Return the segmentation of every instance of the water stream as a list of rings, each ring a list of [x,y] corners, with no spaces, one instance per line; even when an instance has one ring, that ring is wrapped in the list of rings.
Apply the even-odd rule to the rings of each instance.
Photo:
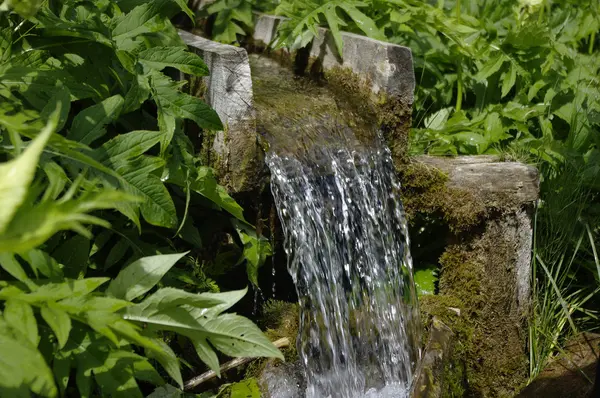
[[[272,85],[281,86],[270,71],[271,80],[262,80],[255,85],[259,121],[270,144],[267,162],[271,172],[271,186],[284,232],[289,271],[296,285],[301,309],[300,334],[298,340],[298,350],[306,376],[306,398],[402,398],[407,396],[418,355],[419,323],[406,221],[390,153],[375,130],[357,137],[357,122],[333,113],[339,104],[321,87],[306,87],[308,83],[285,80],[287,105],[295,104],[293,115],[276,113],[273,104],[278,101]],[[255,59],[253,73],[260,78],[265,78],[256,67]]]

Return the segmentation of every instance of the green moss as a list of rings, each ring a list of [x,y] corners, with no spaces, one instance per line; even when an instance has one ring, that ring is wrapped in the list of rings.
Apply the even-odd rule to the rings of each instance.
[[[446,364],[444,396],[452,397],[463,396],[467,390],[469,395],[480,396],[513,396],[524,383],[527,373],[527,362],[523,352],[524,342],[524,330],[521,326],[522,320],[517,312],[502,307],[512,298],[514,282],[510,280],[513,275],[504,268],[507,263],[505,243],[492,227],[472,242],[453,245],[449,246],[440,259],[441,268],[440,295],[422,297],[420,301],[421,309],[426,326],[432,317],[436,316],[452,329],[456,336],[456,345],[452,356]],[[451,308],[460,309],[460,316],[455,313]]]
[[[373,94],[371,82],[367,79],[362,78],[348,68],[334,67],[324,72],[324,76],[329,86],[341,98],[349,98],[348,102],[361,117],[376,125],[382,132],[387,145],[391,151],[396,167],[407,163],[408,138],[412,122],[412,104],[406,102],[399,98],[389,96],[385,93]],[[313,65],[310,70],[320,70]]]
[[[263,314],[258,323],[272,342],[282,338],[286,338],[290,340],[290,345],[281,349],[286,362],[295,362],[298,358],[298,354],[296,346],[296,340],[299,328],[299,307],[297,303],[292,303],[276,300],[270,300],[265,303],[262,310]],[[274,361],[266,358],[258,358],[250,363],[246,370],[246,378],[259,377],[262,373],[268,361]],[[280,360],[273,360],[277,362]]]
[[[427,165],[416,163],[411,163],[402,166],[399,171],[400,180],[403,186],[402,199],[409,220],[413,219],[416,213],[426,213],[432,215],[439,215],[449,227],[451,231],[457,233],[471,230],[480,224],[487,214],[486,206],[474,195],[468,191],[456,188],[447,187],[448,176],[438,169]]]
[[[188,81],[188,94],[195,97],[200,98],[204,98],[206,94],[207,90],[207,86],[205,81],[203,77],[195,76],[189,76]]]

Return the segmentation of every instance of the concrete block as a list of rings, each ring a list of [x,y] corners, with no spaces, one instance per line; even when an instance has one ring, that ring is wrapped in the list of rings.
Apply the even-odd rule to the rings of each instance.
[[[209,149],[213,154],[211,164],[217,171],[221,183],[232,193],[250,192],[255,191],[264,171],[263,155],[256,133],[251,74],[247,53],[245,49],[214,42],[181,30],[179,35],[191,49],[203,58],[210,72],[209,76],[203,78],[205,89],[203,99],[216,111],[225,127],[225,131],[215,132],[214,139]]]

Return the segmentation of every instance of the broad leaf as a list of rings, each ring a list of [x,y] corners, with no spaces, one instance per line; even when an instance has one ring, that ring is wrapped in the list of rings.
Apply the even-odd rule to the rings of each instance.
[[[37,347],[39,340],[38,329],[37,324],[32,307],[28,303],[15,299],[10,299],[5,303],[4,314],[4,318],[8,325],[13,329],[14,333],[18,333],[19,336],[23,336],[31,345],[33,347]]]
[[[191,120],[195,122],[199,127],[211,130],[222,130],[223,126],[216,112],[212,109],[200,99],[184,93],[180,91],[181,84],[173,81],[159,72],[155,71],[151,73],[150,82],[154,98],[157,104],[159,112],[171,117]],[[173,135],[172,131],[167,133]]]
[[[198,168],[197,169],[197,179],[191,184],[191,189],[210,200],[218,206],[232,215],[237,219],[243,222],[246,222],[243,215],[243,209],[227,192],[222,186],[218,184],[215,177],[212,169],[208,167],[203,166]]]
[[[161,255],[141,258],[128,266],[119,273],[116,278],[112,280],[106,293],[112,296],[130,301],[146,293],[155,286],[166,273],[182,258],[188,253],[181,254]]]
[[[83,296],[95,290],[100,286],[108,281],[110,278],[86,278],[88,279],[74,280],[68,280],[62,283],[46,283],[36,288],[30,293],[22,293],[15,297],[18,299],[31,304],[39,304],[61,300],[70,297]],[[4,291],[0,291],[0,299],[3,299],[2,292]]]
[[[175,68],[187,74],[198,76],[205,76],[209,73],[207,67],[199,56],[190,52],[183,48],[173,47],[154,47],[141,52],[138,56],[138,62],[147,67],[153,69],[160,71],[167,67]]]
[[[165,385],[156,389],[149,395],[145,398],[179,398],[183,396],[183,392],[175,387],[169,385]]]
[[[249,319],[236,315],[219,313],[230,303],[217,305],[213,308],[222,307],[217,311],[213,311],[209,308],[205,308],[205,298],[220,300],[225,298],[230,299],[236,295],[223,296],[207,293],[194,297],[185,297],[171,293],[162,293],[162,289],[139,304],[127,308],[124,315],[125,319],[147,325],[149,330],[170,330],[186,336],[191,339],[201,359],[214,370],[218,372],[218,360],[212,346],[230,356],[262,356],[282,358],[281,354],[254,324]],[[201,306],[196,306],[198,297],[202,297]],[[172,297],[169,302],[168,296]]]
[[[54,333],[58,341],[59,348],[63,348],[67,342],[71,328],[71,320],[68,314],[50,302],[48,305],[41,308],[41,315],[42,317],[50,327]]]
[[[256,379],[252,378],[233,384],[230,388],[230,398],[261,398],[262,395]]]
[[[257,235],[256,232],[248,228],[245,224],[235,221],[233,221],[239,236],[243,244],[243,254],[247,261],[247,274],[249,279],[253,285],[258,286],[258,268],[263,265],[267,257],[268,256],[272,255],[272,250],[268,241],[264,238]]]
[[[4,320],[0,319],[0,351],[2,354],[2,358],[9,358],[9,361],[0,361],[0,388],[5,391],[16,391],[21,389],[23,385],[28,386],[33,392],[45,397],[55,398],[58,392],[54,380],[52,372],[46,363],[39,351],[33,347],[23,344],[12,336],[9,332]]]
[[[177,216],[174,203],[169,193],[162,182],[159,176],[152,173],[164,166],[164,160],[156,157],[140,156],[160,141],[163,133],[156,131],[136,131],[118,136],[106,143],[96,151],[95,157],[108,167],[116,171],[122,178],[121,183],[125,191],[143,200],[139,207],[144,218],[151,224],[168,228],[175,228],[177,224]],[[137,217],[137,210],[131,210],[132,214],[125,214],[134,221]]]
[[[118,118],[124,103],[124,98],[120,95],[116,95],[106,99],[98,104],[85,109],[78,114],[74,119],[67,138],[88,145],[97,139],[103,136],[106,132],[104,126],[112,122]]]
[[[0,235],[4,232],[20,206],[26,198],[29,186],[33,180],[37,166],[38,161],[44,147],[55,130],[58,123],[60,112],[60,104],[56,109],[45,128],[40,132],[39,136],[30,143],[25,151],[19,157],[15,159],[0,165],[0,203],[2,203],[0,210]]]

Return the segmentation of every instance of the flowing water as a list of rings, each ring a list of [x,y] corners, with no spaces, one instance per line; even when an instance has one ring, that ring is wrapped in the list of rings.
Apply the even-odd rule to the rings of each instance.
[[[269,112],[270,129],[264,132],[270,144],[267,162],[271,172],[271,186],[284,232],[289,271],[296,285],[300,303],[301,317],[298,350],[306,375],[306,398],[402,398],[407,396],[418,355],[419,323],[406,222],[390,152],[375,132],[366,140],[355,136],[356,123],[332,117],[330,107],[325,115],[315,109],[290,117],[280,115],[274,118],[268,101],[277,101],[271,93],[266,101],[257,100],[259,115]],[[322,88],[314,88],[309,103],[318,103],[321,110],[328,97]],[[277,121],[285,129],[273,133],[273,121]],[[291,103],[302,105],[300,99],[294,98]]]

